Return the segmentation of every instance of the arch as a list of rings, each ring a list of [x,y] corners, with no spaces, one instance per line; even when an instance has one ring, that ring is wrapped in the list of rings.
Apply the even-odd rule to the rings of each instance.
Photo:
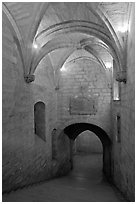
[[[71,60],[66,63],[71,63],[71,62],[83,59],[96,62],[96,63],[100,64],[97,60],[91,57],[87,56],[80,56],[82,57],[78,57]]]
[[[107,30],[112,37],[112,38],[116,44],[117,47],[119,51],[120,54],[122,49],[119,41],[119,40],[110,22],[105,14],[105,12],[102,12],[100,8],[98,6],[95,11],[95,9],[94,9],[88,4],[91,4],[87,2],[86,1],[85,6],[92,14],[93,12],[93,16],[94,14],[96,18],[101,22],[102,22],[102,26],[103,24]],[[45,3],[41,5],[42,8],[40,12],[39,11],[39,15],[37,15],[36,20],[36,28],[34,30],[36,31],[31,33],[34,33],[36,34],[36,32],[41,21],[44,15],[44,14],[48,8],[49,4],[50,3],[46,4],[48,3]],[[94,3],[96,3],[95,1]]]
[[[99,56],[95,49],[92,48],[88,46],[85,46],[84,49],[93,55],[102,66],[104,69],[105,71],[106,69],[106,67],[102,59],[101,60],[101,56],[100,58]]]
[[[93,55],[95,58],[94,60],[93,58],[84,56],[85,57],[81,56],[83,57],[74,58],[73,60],[66,62],[69,63],[72,61],[75,61],[83,59],[85,59],[93,62],[93,60],[96,64],[97,63],[102,66],[101,68],[107,79],[108,81],[109,79],[109,78],[106,74],[106,72],[105,72],[107,68],[106,67],[106,66],[103,61],[102,59],[101,61],[100,57],[98,60],[97,56]],[[92,54],[91,52],[86,50],[88,52]],[[64,62],[62,66],[66,63]],[[59,75],[57,75],[58,77],[59,80]],[[70,57],[68,55],[68,58],[66,60]],[[103,70],[102,68],[103,66]]]
[[[73,21],[71,22],[64,22],[60,24],[62,25],[60,29],[61,30],[56,29],[52,31],[50,31],[49,36],[51,32],[51,36],[52,34],[52,33],[56,32],[56,34],[54,34],[54,37],[57,37],[62,34],[79,32],[80,33],[85,34],[96,37],[101,40],[115,51],[116,50],[117,54],[118,52],[117,56],[121,55],[121,54],[118,50],[115,44],[109,35],[107,35],[105,30],[102,31],[100,27],[101,26],[96,25],[92,27],[89,22],[82,22],[80,26],[80,24],[81,20],[80,22],[78,21]],[[55,29],[58,25],[54,25]],[[69,24],[66,26],[65,28],[65,24]],[[53,40],[52,36],[51,38],[51,40]],[[58,33],[59,31],[59,35]],[[85,25],[86,24],[88,25]]]
[[[34,39],[36,34],[41,21],[50,3],[48,2],[43,3],[45,2],[37,2],[37,7],[34,20],[32,24],[32,26],[29,33],[30,38],[29,36],[31,42],[33,42]]]
[[[66,62],[68,63],[72,63],[70,62],[75,61],[83,59],[84,61],[84,59],[92,62],[99,63],[97,64],[102,65],[99,61],[99,59],[97,62],[97,60],[90,57],[83,56],[81,57],[75,58],[70,61]],[[103,72],[107,78],[108,79],[109,79],[107,75],[106,74],[105,69],[106,71],[106,67],[104,63],[103,67],[103,69],[104,67]]]
[[[45,45],[44,46],[40,51],[39,55],[37,56],[33,62],[31,72],[29,73],[33,74],[36,68],[40,62],[45,56],[46,55],[50,52],[51,52],[56,49],[63,48],[72,48],[76,50],[76,49],[80,49],[82,48],[80,44],[79,46],[79,43],[74,42],[70,41],[72,42],[67,42],[67,40],[57,40],[55,37],[55,39],[50,41]],[[94,49],[89,46],[86,45],[85,47],[85,51],[87,48],[87,51],[91,53],[96,56],[97,60],[101,63],[104,68],[105,68],[105,66],[102,60],[98,55],[96,51],[95,54],[94,53]],[[67,54],[66,57],[67,59]],[[83,47],[84,49],[84,46]]]
[[[121,67],[121,62],[116,53],[115,50],[114,50],[110,47],[108,47],[105,43],[101,41],[97,41],[96,39],[96,41],[92,43],[91,38],[86,38],[88,39],[83,39],[81,43],[82,44],[83,42],[83,46],[87,46],[90,47],[96,45],[100,46],[102,48],[108,52],[113,58],[114,60],[115,58],[116,65],[116,69],[120,68],[119,67],[119,63]]]
[[[49,35],[52,37],[51,35],[54,34],[54,37],[59,35],[60,34],[72,32],[76,31],[87,34],[92,35],[96,37],[97,37],[103,41],[107,44],[109,45],[110,49],[112,49],[112,52],[114,52],[118,59],[120,64],[120,66],[122,66],[121,62],[122,58],[121,54],[122,48],[121,48],[119,43],[117,45],[114,40],[110,34],[109,29],[108,31],[109,35],[105,34],[107,33],[103,26],[102,27],[99,25],[98,24],[86,21],[73,20],[71,21],[65,21],[65,22],[50,26],[49,28],[44,30],[36,36],[36,39],[45,33],[47,38],[48,34]],[[118,39],[117,37],[117,41],[119,42]]]
[[[67,49],[66,53],[64,53],[63,57],[62,57],[57,66],[56,71],[57,73],[58,71],[64,64],[70,55],[74,53],[73,52],[77,51],[76,50],[76,48],[72,48],[68,50]]]
[[[85,6],[89,11],[94,14],[101,23],[102,21],[102,23],[110,34],[111,34],[112,37],[117,44],[117,45],[121,51],[121,47],[117,36],[111,24],[105,15],[101,10],[101,8],[100,10],[98,6],[96,10],[91,7],[87,1],[85,4]],[[48,8],[50,3],[46,2],[44,3],[42,2],[40,6],[40,8],[41,9],[37,10],[37,14],[33,24],[36,25],[32,27],[31,32],[30,32],[32,37],[30,37],[34,39],[35,36],[41,21]],[[94,3],[96,3],[95,1]]]
[[[89,53],[95,57],[94,61],[93,58],[84,56],[85,57],[81,57],[73,59],[74,60],[79,60],[83,58],[84,59],[85,59],[96,62],[97,63],[103,67],[103,69],[102,69],[104,73],[107,77],[107,81],[108,80],[109,80],[108,76],[107,76],[105,71],[107,70],[105,69],[107,69],[105,64],[102,59],[98,56],[97,52],[93,49],[92,50],[89,48],[87,48],[87,51],[86,48],[86,47],[83,49]],[[67,52],[65,54],[61,59],[58,64],[57,67],[56,72],[55,70],[56,81],[56,85],[58,80],[59,82],[60,77],[59,70],[65,63],[67,60],[77,49],[71,48],[73,49],[71,49]],[[67,62],[70,63],[70,62],[71,61]]]
[[[103,145],[109,145],[111,144],[111,140],[109,138],[107,134],[103,129],[98,126],[88,123],[74,123],[76,124],[72,124],[68,126],[65,128],[64,129],[64,133],[68,135],[69,138],[74,140],[80,133],[84,131],[89,130],[93,132],[98,136],[101,141]]]
[[[109,33],[110,33],[116,44],[118,49],[119,49],[119,52],[122,50],[119,40],[112,26],[105,13],[106,12],[102,12],[100,8],[98,7],[96,11],[96,13],[90,6],[86,5],[86,6],[92,13],[93,11],[95,15],[101,20],[103,24],[105,24],[106,27]]]
[[[35,57],[34,61],[32,63],[32,67],[31,72],[32,74],[35,70],[38,64],[42,59],[42,58],[50,52],[56,49],[69,47],[76,48],[80,48],[90,46],[86,44],[89,40],[85,40],[81,42],[74,40],[76,39],[72,40],[69,39],[65,36],[60,36],[52,39],[45,44],[43,46],[40,50],[39,55]],[[76,28],[77,27],[72,26],[72,28],[69,27],[68,31],[66,31],[62,28],[63,31],[61,32],[69,32],[67,33],[73,32],[71,33],[79,32],[79,33],[91,35],[91,33],[94,37],[98,36],[99,40],[103,41],[103,44],[99,44],[102,46],[112,55],[113,52],[113,58],[114,56],[117,62],[117,67],[118,71],[122,70],[121,55],[122,54],[118,52],[118,50],[115,45],[111,40],[111,39],[104,34],[100,33],[100,31],[94,33],[92,29],[89,27],[79,27],[77,31]],[[110,49],[110,53],[109,51]],[[90,43],[91,45],[91,42]],[[91,49],[90,50],[91,52]]]
[[[34,108],[34,126],[35,134],[41,138],[41,139],[45,141],[46,140],[45,137],[45,103],[41,102],[43,101],[38,101],[40,102],[35,103]]]
[[[98,63],[101,64],[105,71],[106,69],[106,67],[103,61],[99,56],[97,52],[96,53],[95,49],[88,47],[90,46],[85,46],[83,49],[95,57]],[[67,54],[63,56],[63,60],[62,58],[58,65],[57,70],[57,71],[64,65],[66,61],[77,49],[75,48],[76,49],[72,49],[67,53],[65,53]]]
[[[24,73],[25,75],[26,70],[25,59],[24,61],[25,57],[24,57],[26,52],[25,51],[25,45],[19,29],[13,17],[4,3],[2,3],[2,10],[5,16],[11,32],[13,36],[15,42],[17,46],[18,50],[21,60],[23,67]]]
[[[64,128],[64,133],[69,137],[71,141],[74,141],[79,134],[87,130],[88,130],[96,134],[99,138],[102,144],[103,148],[103,171],[109,179],[111,176],[111,141],[109,137],[105,131],[100,127],[99,126],[88,123],[74,123]]]
[[[102,22],[102,27],[100,26],[98,26],[102,28],[99,28],[100,34],[99,38],[101,39],[104,36],[105,41],[110,39],[110,43],[113,42],[111,46],[116,45],[114,49],[115,50],[116,50],[119,61],[121,68],[120,68],[122,71],[122,64],[121,62],[122,58],[121,53],[121,48],[120,43],[116,34],[112,26],[107,17],[99,8],[98,6],[96,10],[90,6],[89,3],[85,3],[85,7],[92,13],[96,16],[99,21]],[[21,37],[19,29],[14,19],[8,10],[6,6],[3,2],[3,6],[2,7],[4,12],[7,17],[8,21],[10,22],[11,26],[17,37],[17,38],[14,39],[18,41],[16,42],[21,58],[23,66],[24,72],[28,72],[31,74],[34,70],[32,67],[32,71],[30,70],[32,65],[32,63],[31,61],[28,67],[25,63],[25,55],[26,57],[25,46],[26,46],[23,41],[22,37]],[[38,3],[36,7],[37,10],[36,17],[35,17],[30,30],[29,32],[30,40],[33,41],[35,37],[39,26],[42,19],[48,8],[50,4],[51,3],[45,2],[46,3],[41,2],[43,3]],[[98,34],[96,31],[97,28],[95,26],[94,32],[92,31],[95,36]],[[92,34],[91,33],[91,28],[89,31],[86,27],[86,33]],[[108,38],[105,38],[107,31],[106,33],[106,29],[108,32]],[[83,29],[79,32],[84,32]],[[121,56],[121,59],[118,57]],[[74,31],[72,30],[71,30],[72,32]],[[27,74],[29,73],[24,73]],[[105,34],[104,32],[105,30]]]
[[[50,41],[40,49],[39,54],[39,55],[35,57],[36,58],[32,61],[31,65],[32,64],[30,72],[31,74],[34,73],[36,68],[40,62],[45,56],[46,55],[54,50],[61,48],[72,47],[76,47],[76,42],[67,42],[67,40],[63,40],[61,39],[59,40],[55,38],[55,39]]]
[[[100,42],[91,42],[91,39],[90,38],[88,39],[83,40],[82,44],[83,42],[84,44],[83,49],[88,52],[90,53],[96,58],[98,63],[100,64],[100,61],[104,69],[106,69],[106,67],[103,61],[99,55],[95,50],[95,49],[92,48],[92,49],[90,49],[90,45],[88,45],[89,41],[92,47],[95,45],[98,45],[102,47],[115,59],[115,57],[111,50],[109,51],[105,44],[104,44]],[[71,48],[70,50],[66,52],[59,62],[57,66],[56,72],[58,72],[59,69],[64,65],[66,61],[69,57],[71,55],[78,49],[74,48]],[[116,59],[115,61],[116,63],[116,67],[118,67],[118,63]],[[94,56],[94,50],[96,54],[96,57]],[[87,46],[87,50],[86,48]],[[92,54],[91,51],[92,50]]]
[[[70,47],[73,47],[69,50],[70,51],[66,53],[57,66],[57,68],[55,72],[56,78],[57,79],[56,82],[55,86],[56,84],[57,86],[57,80],[59,79],[58,71],[60,67],[61,68],[62,67],[71,54],[77,50],[77,47],[74,48],[74,47],[70,45]],[[88,46],[85,46],[83,49],[94,56],[99,64],[102,66],[104,71],[106,70],[106,66],[102,59],[101,59],[96,51],[92,48]],[[33,73],[36,69],[36,68],[40,62],[40,61],[45,57],[41,58],[42,59],[38,62],[37,63],[35,66],[35,69],[30,71],[32,72],[30,73]],[[64,47],[60,47],[63,48],[67,46],[62,46]],[[54,48],[57,49],[59,48]],[[46,55],[48,54],[47,52]]]
[[[35,38],[35,40],[45,34],[46,36],[44,37],[48,37],[50,35],[52,39],[52,34],[54,34],[54,36],[56,32],[56,35],[60,34],[64,33],[65,30],[65,34],[68,30],[73,30],[74,27],[77,31],[78,28],[82,28],[88,31],[89,30],[91,30],[98,33],[97,31],[100,31],[100,34],[102,34],[102,36],[106,36],[106,38],[110,38],[110,36],[106,34],[106,31],[103,26],[97,24],[93,22],[91,22],[80,20],[70,20],[68,21],[63,22],[59,23],[58,23],[49,27],[48,28],[43,30],[39,33],[38,34]]]

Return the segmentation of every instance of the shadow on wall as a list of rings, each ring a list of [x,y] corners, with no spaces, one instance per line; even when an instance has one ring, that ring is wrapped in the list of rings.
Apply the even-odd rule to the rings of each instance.
[[[108,136],[106,132],[101,128],[95,125],[87,123],[77,123],[70,125],[65,128],[63,133],[69,137],[71,142],[70,143],[70,159],[72,163],[73,149],[72,151],[74,141],[77,137],[78,135],[87,130],[88,130],[96,134],[100,140],[102,144],[103,148],[103,171],[108,178],[111,178],[111,141]]]

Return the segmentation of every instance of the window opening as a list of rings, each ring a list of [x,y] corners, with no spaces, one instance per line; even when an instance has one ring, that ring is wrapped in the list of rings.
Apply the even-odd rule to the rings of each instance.
[[[34,124],[35,134],[41,138],[41,139],[45,140],[45,104],[42,102],[37,102],[34,106]]]

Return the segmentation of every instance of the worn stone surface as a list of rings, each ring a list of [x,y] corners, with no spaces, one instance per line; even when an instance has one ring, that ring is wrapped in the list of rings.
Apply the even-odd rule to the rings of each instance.
[[[134,36],[134,3],[122,2],[109,2],[99,3],[95,2],[83,3],[68,3],[63,2],[59,3],[37,2],[6,2],[7,10],[10,12],[7,20],[5,13],[3,16],[3,36],[2,41],[3,47],[2,58],[3,56],[2,65],[3,70],[2,87],[3,91],[2,95],[3,125],[3,191],[7,191],[59,175],[63,174],[70,170],[70,155],[68,138],[63,134],[62,130],[69,125],[78,122],[86,122],[98,125],[104,129],[113,140],[112,171],[115,184],[126,195],[129,200],[134,201],[134,163],[135,109],[135,101],[134,86],[135,80],[134,47],[135,43]],[[122,49],[119,53],[125,61],[125,67],[127,70],[127,84],[121,83],[121,101],[116,101],[111,105],[111,72],[108,68],[105,72],[92,55],[92,62],[86,59],[73,61],[65,65],[67,72],[60,72],[59,81],[55,74],[62,66],[64,55],[73,50],[73,46],[68,48],[67,46],[63,49],[57,49],[44,57],[33,74],[35,75],[35,80],[27,84],[24,79],[24,76],[28,75],[33,67],[32,59],[40,50],[35,49],[32,43],[36,33],[57,23],[64,23],[64,21],[76,20],[89,21],[93,23],[98,23],[100,29],[103,25],[103,31],[107,31],[108,27],[103,21],[92,13],[92,9],[95,13],[99,9],[103,12],[115,30],[116,35],[120,41]],[[86,97],[98,96],[97,109],[96,115],[71,115],[69,109],[70,96],[80,96],[82,95]],[[45,105],[45,130],[46,128],[45,137],[46,142],[37,137],[34,133],[34,106],[38,101],[42,101]],[[87,30],[83,30],[85,34],[71,33],[70,35],[64,34],[64,40],[68,40],[69,44],[77,42],[77,46],[74,45],[75,49],[81,48],[82,40],[93,36],[87,35]],[[121,117],[121,143],[115,142],[116,134],[116,117],[118,113]],[[123,26],[128,20],[128,15],[131,5],[131,10],[129,24],[128,39],[126,39],[127,33],[120,30],[119,21]],[[109,60],[99,46],[93,46],[102,57],[105,64]],[[54,34],[46,38],[41,38],[39,42],[43,45],[55,36]],[[53,43],[47,45],[47,49],[57,48],[58,42],[53,38]],[[56,134],[52,137],[54,127],[62,134]],[[18,43],[21,43],[22,56]],[[23,58],[25,67],[20,59]],[[113,106],[112,116],[110,115]],[[13,23],[9,23],[8,18]],[[92,54],[88,53],[87,57]],[[60,36],[61,41],[63,35]],[[110,38],[110,34],[106,37]]]
[[[110,85],[111,77],[106,78],[105,71],[98,63],[85,60],[79,60],[81,61],[76,61],[69,63],[65,65],[65,70],[60,72],[59,87],[59,89],[57,93],[58,99],[58,115],[57,113],[58,119],[58,125],[66,124],[70,123],[74,123],[82,121],[98,125],[104,129],[108,134],[110,137],[111,133],[111,123],[109,122],[111,119],[111,114],[110,116],[111,110],[111,87]],[[77,110],[77,114],[71,114],[70,107],[70,102],[71,98],[77,98],[80,97],[84,97],[88,100],[92,99],[91,100],[95,99],[96,103],[96,109],[95,114],[90,114],[91,112],[86,111],[86,115],[79,115]],[[79,113],[81,113],[80,111],[79,109]]]
[[[121,195],[115,187],[106,180],[102,174],[102,154],[83,154],[81,155],[76,155],[74,158],[74,167],[72,171],[66,176],[55,178],[49,181],[42,182],[38,184],[27,187],[28,188],[19,189],[8,194],[4,194],[2,198],[2,202],[123,202],[127,200]]]
[[[135,22],[134,15],[134,7],[132,4],[132,8],[130,18],[130,31],[128,36],[127,49],[128,47],[127,54],[127,83],[125,84],[121,84],[121,101],[119,102],[114,102],[113,105],[113,124],[114,124],[113,128],[114,132],[113,139],[113,173],[114,181],[119,189],[126,195],[128,199],[134,201],[135,185],[135,166],[134,164],[135,158],[135,106],[134,101],[135,103],[135,33],[134,20]],[[121,121],[121,142],[119,143],[116,142],[116,115],[120,113]]]
[[[66,166],[65,156],[64,159],[61,153],[58,160],[55,165],[52,159],[51,139],[50,135],[54,124],[54,113],[55,109],[54,102],[54,95],[48,88],[47,84],[43,85],[42,77],[39,85],[36,79],[41,77],[41,68],[36,74],[36,78],[34,82],[30,84],[27,84],[24,79],[23,68],[22,64],[11,34],[6,25],[4,17],[3,18],[3,146],[2,144],[3,149],[2,154],[3,152],[3,169],[2,173],[3,181],[3,193],[11,190],[47,179],[59,174],[59,169],[63,169],[62,170],[61,174],[66,173],[70,168],[68,164]],[[45,104],[45,127],[46,131],[45,136],[46,142],[42,140],[35,134],[34,129],[34,104],[39,101],[43,101]]]

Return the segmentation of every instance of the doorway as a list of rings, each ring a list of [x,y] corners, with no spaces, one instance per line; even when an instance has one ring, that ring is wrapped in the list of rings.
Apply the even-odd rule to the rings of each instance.
[[[103,129],[98,126],[92,124],[86,123],[76,123],[68,126],[64,129],[64,133],[69,137],[71,142],[70,143],[70,157],[72,165],[72,169],[74,165],[74,163],[73,156],[75,151],[79,152],[77,151],[81,149],[82,150],[84,148],[83,141],[79,141],[78,145],[76,142],[78,137],[82,132],[83,135],[83,132],[88,130],[89,131],[93,133],[94,133],[95,136],[97,136],[101,143],[100,146],[102,143],[102,151],[101,149],[99,150],[103,152],[102,160],[103,166],[103,171],[105,175],[109,178],[111,177],[111,142],[107,134]],[[84,137],[84,141],[86,141],[87,143],[87,141]],[[88,145],[88,149],[90,147],[90,145]],[[77,149],[77,150],[75,149],[76,147]],[[88,142],[89,143],[92,141]],[[87,148],[85,148],[86,149],[87,151]],[[76,145],[77,144],[77,148]],[[79,146],[80,145],[82,146]]]
[[[86,130],[78,135],[76,139],[74,140],[72,149],[73,155],[72,154],[73,165],[73,169],[71,173],[71,175],[80,179],[83,179],[88,178],[93,183],[95,183],[101,181],[103,177],[102,171],[103,165],[103,149],[102,144],[99,138],[92,132],[88,130]]]

